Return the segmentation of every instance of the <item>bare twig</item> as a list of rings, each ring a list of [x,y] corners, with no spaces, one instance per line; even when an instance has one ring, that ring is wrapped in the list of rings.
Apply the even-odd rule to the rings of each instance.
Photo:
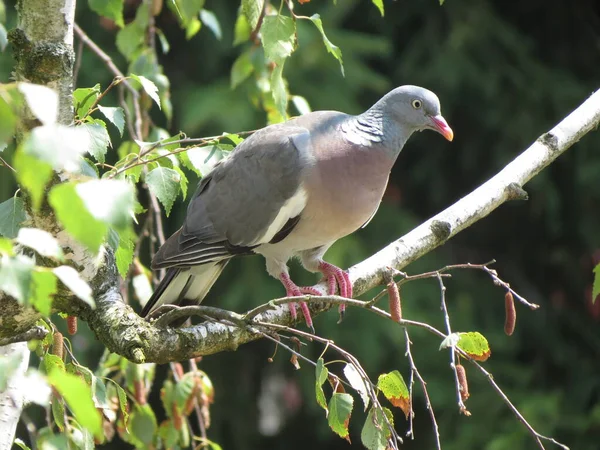
[[[410,411],[408,436],[414,439],[413,424],[413,393],[414,375],[418,378],[424,394],[426,406],[430,416],[436,441],[436,449],[441,450],[441,446],[439,430],[434,411],[430,399],[427,388],[426,383],[417,368],[411,353],[411,342],[407,327],[404,327],[404,331],[406,343],[406,355],[409,361],[411,371],[410,380],[410,403],[411,407]]]
[[[453,344],[450,349],[450,355],[451,363],[450,365],[454,373],[455,379],[457,399],[459,410],[462,414],[469,416],[470,413],[465,406],[461,394],[459,378],[456,369],[456,355],[455,357],[456,348]],[[440,275],[438,279],[440,290],[441,307],[444,317],[446,327],[447,337],[452,334],[449,315],[448,312],[445,297],[446,288]]]
[[[8,163],[1,157],[0,156],[0,161],[1,165],[2,165],[8,168],[14,172],[15,174],[16,172],[16,170]]]

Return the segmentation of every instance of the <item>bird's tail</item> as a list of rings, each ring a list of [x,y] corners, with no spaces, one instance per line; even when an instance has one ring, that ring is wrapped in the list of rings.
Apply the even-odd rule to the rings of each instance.
[[[183,305],[188,304],[200,304],[227,264],[230,260],[226,259],[220,261],[208,263],[184,269],[175,267],[169,268],[161,281],[141,312],[141,316],[145,317],[153,311],[163,305],[168,304]]]

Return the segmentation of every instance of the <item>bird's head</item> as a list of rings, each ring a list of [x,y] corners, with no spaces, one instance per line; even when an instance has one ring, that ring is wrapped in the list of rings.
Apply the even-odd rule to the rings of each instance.
[[[439,98],[432,92],[422,87],[406,85],[397,88],[388,93],[382,100],[385,102],[386,108],[394,121],[403,126],[411,128],[416,131],[421,131],[426,129],[430,129],[439,133],[449,141],[453,140],[454,135],[452,130],[441,114]]]

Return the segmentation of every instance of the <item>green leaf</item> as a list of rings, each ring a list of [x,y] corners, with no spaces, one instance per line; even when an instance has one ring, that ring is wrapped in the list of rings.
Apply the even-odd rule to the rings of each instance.
[[[7,33],[6,29],[3,24],[0,23],[0,51],[3,52],[8,44]]]
[[[350,394],[344,393],[339,393],[335,392],[332,396],[329,403],[328,423],[331,429],[342,438],[346,438],[349,436],[348,427],[353,405],[353,398]]]
[[[187,196],[188,181],[187,177],[183,171],[177,166],[172,167],[180,176],[180,186],[182,194],[183,200],[185,200]]]
[[[36,268],[32,273],[30,296],[29,303],[44,316],[50,317],[53,298],[57,291],[57,280],[55,274],[49,270],[46,270],[42,268]]]
[[[50,192],[48,198],[50,204],[54,210],[59,221],[69,234],[87,247],[92,253],[97,253],[108,231],[108,227],[106,223],[94,217],[86,207],[84,202],[77,192],[75,183],[67,182],[53,187]],[[111,201],[107,197],[103,201]],[[97,194],[102,195],[102,191]]]
[[[32,259],[23,255],[18,255],[11,257],[3,255],[0,260],[0,289],[17,300],[24,305],[29,300],[32,274],[33,269],[35,266]]]
[[[222,33],[220,25],[218,20],[215,14],[211,11],[204,9],[202,9],[199,14],[201,19],[202,23],[210,29],[218,40],[222,40]]]
[[[232,66],[231,70],[231,74],[230,78],[231,88],[234,89],[241,83],[251,75],[254,70],[250,57],[249,53],[244,52],[236,59]]]
[[[69,127],[62,125],[56,124],[54,125],[45,125],[34,128],[24,140],[20,147],[22,151],[51,165],[56,171],[65,170],[72,172],[78,172],[81,165],[80,161],[83,154],[90,149],[92,143],[89,135],[82,126],[74,127]]]
[[[153,99],[160,109],[161,106],[160,99],[158,93],[158,89],[154,83],[146,77],[139,75],[131,74],[131,77],[140,83],[145,92]]]
[[[100,94],[101,93],[100,84],[96,84],[96,85],[90,88],[80,88],[76,89],[73,93],[73,99],[76,116],[81,119],[87,115],[91,107],[95,102]]]
[[[600,293],[600,264],[597,264],[593,271],[594,273],[594,278],[592,292],[592,304],[594,304],[597,298]]]
[[[53,396],[51,402],[51,408],[54,421],[59,430],[59,431],[63,432],[65,429],[65,410],[64,401],[61,397]]]
[[[116,390],[117,395],[121,412],[123,417],[123,421],[126,428],[128,426],[129,418],[128,402],[127,395],[124,389],[116,382],[112,379],[106,377],[106,380],[112,382],[112,384]]]
[[[242,10],[249,25],[251,30],[253,30],[256,28],[264,6],[264,0],[242,0]]]
[[[19,197],[14,196],[9,199],[1,203],[0,204],[0,235],[4,236],[11,239],[16,237],[21,224],[26,218],[26,214],[24,208],[24,201]]]
[[[384,7],[383,0],[372,0],[372,2],[378,9],[379,10],[382,17],[384,16]],[[442,1],[444,0],[439,0]]]
[[[298,95],[295,95],[291,97],[292,102],[294,106],[300,115],[302,115],[307,114],[311,112],[311,108],[307,100],[303,97]]]
[[[322,36],[323,42],[328,52],[332,54],[339,62],[341,71],[343,76],[345,75],[344,70],[342,58],[342,53],[339,47],[335,46],[327,37],[323,28],[322,22],[320,16],[317,14],[314,15],[309,18],[315,25],[321,34]]]
[[[17,121],[17,115],[14,113],[18,106],[13,103],[18,103],[18,98],[14,99],[10,97],[7,99],[0,97],[0,150],[13,136]]]
[[[105,179],[101,180],[93,180],[86,182],[77,184],[75,188],[78,195],[82,200],[85,206],[94,218],[114,227],[119,231],[127,229],[131,222],[134,206],[134,188],[132,184],[123,180],[118,180]]]
[[[393,426],[393,416],[390,410],[386,408],[383,408],[384,412],[375,407],[372,407],[369,412],[361,433],[361,443],[369,450],[386,450],[388,447],[388,441],[391,437],[391,432],[386,422],[385,423],[384,413]]]
[[[16,241],[22,245],[32,248],[39,254],[43,256],[57,259],[62,261],[64,257],[62,249],[58,242],[51,234],[44,230],[33,228],[20,228]]]
[[[265,52],[265,56],[276,63],[280,63],[292,54],[295,48],[296,40],[296,25],[293,19],[287,16],[281,15],[271,15],[265,17],[261,28],[263,48]]]
[[[123,15],[123,8],[124,0],[88,0],[89,5],[92,10],[98,14],[112,20],[121,28],[124,26]]]
[[[145,44],[146,33],[149,22],[149,9],[147,3],[143,2],[137,9],[135,20],[123,27],[117,34],[116,44],[119,51],[124,55],[127,60],[132,60],[140,48],[142,48]]]
[[[31,450],[20,438],[16,438],[13,443],[13,445],[17,445],[21,450]],[[1,45],[1,35],[0,37],[0,43]],[[1,23],[0,25],[0,29],[2,27]],[[1,48],[2,49],[0,45],[0,50]]]
[[[16,152],[13,161],[14,168],[17,171],[16,176],[21,187],[28,192],[31,198],[32,207],[36,212],[40,208],[44,194],[45,188],[52,175],[52,167],[47,163],[35,157],[28,154],[21,149]]]
[[[69,266],[60,266],[52,269],[53,272],[64,285],[68,288],[79,298],[93,308],[95,308],[95,303],[91,293],[93,293],[91,288],[80,276],[76,270]]]
[[[90,388],[80,377],[58,370],[52,370],[48,376],[48,380],[53,387],[62,395],[76,419],[81,425],[89,430],[96,438],[103,439],[102,420],[101,415],[97,410],[92,399],[92,393]]]
[[[157,428],[157,424],[155,415],[150,405],[146,404],[147,405],[136,405],[130,415],[129,426],[130,433],[137,441],[143,445],[143,448],[150,448]]]
[[[118,270],[122,278],[125,278],[129,270],[129,268],[133,260],[134,248],[134,243],[132,239],[128,236],[128,233],[123,233],[120,237],[118,247],[115,253],[115,257]]]
[[[14,250],[12,242],[10,239],[2,238],[0,238],[0,256],[2,255],[6,255],[10,256],[14,255]]]
[[[108,148],[111,144],[110,138],[104,122],[95,118],[94,120],[82,124],[75,128],[85,131],[87,133],[88,141],[88,148],[86,149],[98,162],[103,163],[105,162],[105,157]]]
[[[98,105],[98,109],[118,130],[121,137],[123,135],[125,123],[125,119],[124,110],[120,107],[105,107],[101,105]]]
[[[491,350],[488,341],[483,335],[478,332],[460,332],[457,347],[465,352],[473,359],[477,361],[485,361],[491,356]]]
[[[234,28],[234,39],[233,46],[236,46],[248,40],[251,34],[252,30],[244,13],[238,15]]]
[[[58,113],[58,96],[56,92],[45,86],[21,82],[18,86],[19,90],[23,95],[32,113],[39,119],[42,124],[47,125],[53,124],[56,122]]]
[[[411,407],[410,402],[409,390],[402,376],[399,371],[395,370],[389,373],[381,374],[378,379],[377,387],[381,390],[385,397],[395,406],[401,408],[407,417],[410,412]]]
[[[327,403],[324,392],[322,386],[327,379],[328,375],[328,369],[325,367],[323,358],[319,358],[317,362],[315,376],[316,374],[315,390],[317,403],[328,413]]]
[[[159,167],[149,172],[146,176],[146,183],[151,191],[163,205],[167,216],[169,216],[172,206],[179,192],[180,188],[181,177],[177,171],[166,167]]]
[[[276,66],[273,70],[271,74],[271,89],[273,97],[274,102],[278,112],[283,120],[287,117],[287,111],[288,95],[286,87],[284,81],[282,77],[283,66],[283,62]]]
[[[367,392],[367,388],[363,379],[353,364],[346,364],[344,367],[343,372],[346,378],[350,384],[359,394],[363,401],[365,407],[364,408],[365,412],[368,407],[370,400]]]
[[[61,372],[65,372],[65,364],[63,360],[59,356],[48,353],[43,356],[43,365],[45,373],[48,374],[55,370]]]

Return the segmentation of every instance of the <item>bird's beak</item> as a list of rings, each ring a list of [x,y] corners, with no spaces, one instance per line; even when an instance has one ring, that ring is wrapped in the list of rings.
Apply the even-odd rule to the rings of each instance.
[[[434,116],[430,116],[431,123],[434,130],[438,132],[443,136],[449,141],[452,141],[454,136],[453,130],[450,127],[442,115],[438,115]]]

